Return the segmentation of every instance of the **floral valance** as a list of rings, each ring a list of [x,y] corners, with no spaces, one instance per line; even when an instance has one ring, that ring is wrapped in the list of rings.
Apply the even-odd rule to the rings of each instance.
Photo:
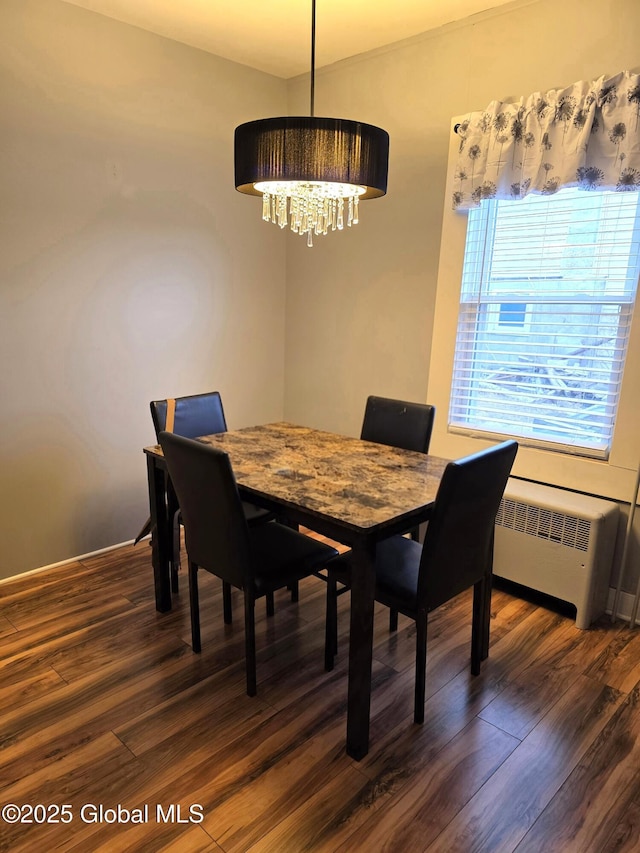
[[[478,206],[485,198],[517,199],[533,193],[552,194],[565,187],[577,187],[588,190],[640,191],[640,75],[623,72],[609,79],[601,78],[592,82],[578,82],[566,89],[534,94],[515,103],[491,102],[486,110],[469,114],[457,127],[460,143],[454,178],[453,209],[467,209]]]

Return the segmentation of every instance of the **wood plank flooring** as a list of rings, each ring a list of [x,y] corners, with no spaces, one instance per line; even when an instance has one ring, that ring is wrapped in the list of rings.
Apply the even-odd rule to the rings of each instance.
[[[354,853],[453,853],[604,853],[640,851],[640,633],[604,618],[587,632],[575,629],[572,617],[501,589],[494,590],[490,656],[477,679],[469,675],[471,597],[465,594],[432,614],[429,629],[426,718],[423,727],[412,723],[414,624],[400,616],[398,633],[389,635],[386,611],[376,611],[370,754],[356,763],[344,754],[349,595],[339,598],[339,653],[333,673],[323,672],[325,584],[314,578],[302,582],[297,605],[283,591],[276,596],[276,615],[267,619],[262,601],[257,608],[258,696],[245,696],[242,602],[234,591],[234,625],[223,625],[220,582],[201,571],[202,655],[191,653],[186,577],[170,614],[155,613],[149,547],[144,543],[0,585],[0,805],[23,805],[24,824],[0,820],[0,851],[223,851],[227,853]]]

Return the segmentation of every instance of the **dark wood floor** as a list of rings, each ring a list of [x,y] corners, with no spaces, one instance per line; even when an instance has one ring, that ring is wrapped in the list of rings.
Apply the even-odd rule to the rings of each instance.
[[[208,851],[288,853],[315,851],[541,853],[640,851],[640,633],[604,619],[589,631],[578,631],[569,617],[497,590],[493,595],[491,656],[476,679],[468,674],[470,599],[466,594],[433,614],[430,626],[426,721],[420,728],[412,723],[414,629],[402,616],[398,633],[390,636],[382,610],[376,620],[371,750],[365,760],[355,763],[344,754],[348,595],[340,597],[340,651],[335,671],[323,672],[324,584],[314,578],[302,583],[298,605],[279,593],[272,619],[258,606],[258,697],[245,696],[241,600],[234,597],[236,624],[224,627],[219,582],[202,572],[203,653],[197,656],[190,651],[186,582],[172,613],[160,615],[154,609],[149,547],[145,543],[0,585],[0,804],[71,806],[57,816],[71,823],[37,823],[55,810],[23,809],[33,823],[1,823],[0,849],[14,851]],[[146,823],[109,823],[118,812],[96,813],[98,806],[126,809]]]

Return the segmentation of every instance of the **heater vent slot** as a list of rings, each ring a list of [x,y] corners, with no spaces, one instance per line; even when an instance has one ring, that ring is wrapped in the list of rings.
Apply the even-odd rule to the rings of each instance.
[[[500,505],[496,519],[496,524],[528,535],[558,543],[582,551],[588,552],[591,527],[591,522],[566,513],[524,503],[504,497]]]

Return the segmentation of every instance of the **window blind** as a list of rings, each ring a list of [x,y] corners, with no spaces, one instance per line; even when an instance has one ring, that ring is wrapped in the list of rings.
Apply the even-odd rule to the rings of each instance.
[[[606,458],[613,433],[640,267],[640,192],[589,192],[569,189],[552,196],[532,195],[522,200],[491,200],[469,213],[449,417],[449,430],[517,437],[524,442]]]

